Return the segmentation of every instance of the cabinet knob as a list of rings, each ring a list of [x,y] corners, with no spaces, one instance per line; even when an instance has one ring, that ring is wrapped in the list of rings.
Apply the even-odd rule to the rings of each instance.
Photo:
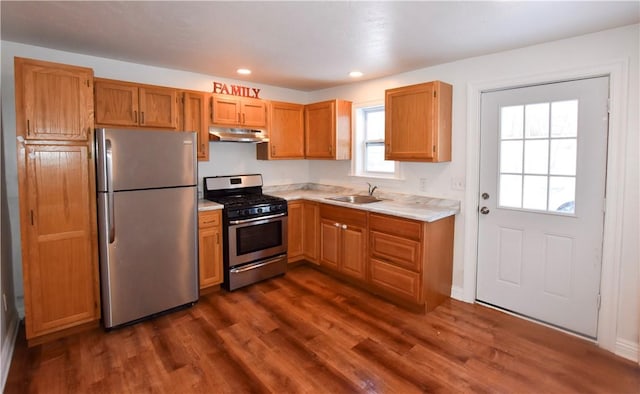
[[[340,227],[344,230],[346,230],[348,226],[345,224],[344,224]]]
[[[340,224],[338,223],[334,223],[335,228],[336,227],[340,227]]]

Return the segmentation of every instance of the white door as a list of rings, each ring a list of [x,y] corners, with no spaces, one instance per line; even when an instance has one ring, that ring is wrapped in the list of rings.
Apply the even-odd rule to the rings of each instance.
[[[480,203],[477,278],[477,300],[590,337],[596,338],[601,267],[608,122],[608,76],[483,93],[481,100],[481,136]]]

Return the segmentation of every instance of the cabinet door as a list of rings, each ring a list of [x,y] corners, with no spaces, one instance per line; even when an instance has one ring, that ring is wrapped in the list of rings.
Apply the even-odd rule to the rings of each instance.
[[[299,201],[295,201],[288,204],[288,261],[293,262],[299,260],[303,257],[303,203]]]
[[[25,285],[26,331],[28,339],[83,323],[99,319],[99,310],[97,294],[97,263],[92,247],[97,241],[91,227],[96,224],[92,217],[92,202],[95,198],[90,180],[90,164],[87,146],[69,146],[32,145],[26,147],[26,169],[21,176],[25,181],[26,193],[21,193],[25,199],[26,206],[23,212],[23,232],[26,236],[23,260],[24,281]]]
[[[366,236],[366,229],[357,226],[347,225],[342,225],[341,230],[341,245],[341,263],[339,269],[342,272],[353,277],[364,280],[366,276],[366,269],[365,265],[366,259],[366,252],[365,248],[366,244],[365,240]]]
[[[386,115],[385,136],[386,147],[385,152],[385,160],[419,159],[432,159],[435,149],[433,134],[433,107],[434,93],[433,84],[419,84],[415,87],[400,88],[387,91],[386,95],[385,110]]]
[[[335,101],[326,101],[305,106],[305,156],[308,158],[318,158],[331,159],[335,157],[335,128],[336,122]]]
[[[139,121],[139,108],[138,87],[130,84],[122,84],[100,80],[96,80],[95,85],[95,109],[96,123],[100,125],[127,126],[137,126]]]
[[[340,229],[339,224],[333,221],[325,219],[320,219],[320,236],[321,240],[320,255],[320,265],[326,266],[335,270],[339,269],[338,268],[340,257]]]
[[[67,140],[86,141],[93,127],[93,73],[91,69],[82,68],[52,63],[15,58],[16,86],[16,110],[18,118],[18,133],[23,135],[26,139],[43,140]]]
[[[304,105],[279,102],[270,102],[270,109],[269,145],[271,159],[285,159],[304,158]]]
[[[223,96],[213,95],[212,98],[212,123],[226,125],[236,125],[240,123],[241,118],[240,114],[241,110],[240,105],[240,100],[236,98]]]
[[[183,96],[183,122],[182,129],[186,131],[196,131],[198,134],[198,141],[197,154],[198,160],[208,161],[209,157],[209,149],[208,126],[206,111],[206,99],[204,93],[194,92],[185,92]]]
[[[319,207],[317,203],[309,202],[304,202],[303,207],[303,249],[305,258],[310,261],[317,264],[318,262],[319,214]]]
[[[267,124],[267,110],[265,101],[257,99],[250,99],[244,98],[240,100],[241,106],[241,124],[246,127],[265,128]]]
[[[206,288],[221,283],[223,279],[222,266],[221,228],[218,224],[217,226],[201,228],[199,230],[199,275],[200,289]]]
[[[441,162],[451,160],[451,142],[452,86],[440,81],[435,81],[426,83],[387,90],[385,102],[385,159],[390,160]]]
[[[175,89],[159,87],[139,87],[140,112],[139,123],[142,126],[168,128],[176,129],[177,125],[177,92]]]

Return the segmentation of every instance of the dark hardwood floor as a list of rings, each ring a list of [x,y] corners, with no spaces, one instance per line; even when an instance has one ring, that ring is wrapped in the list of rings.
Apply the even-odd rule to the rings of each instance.
[[[230,293],[224,291],[203,296],[194,307],[107,333],[97,329],[28,349],[21,330],[5,389],[5,393],[201,393],[284,392],[331,393],[497,392],[516,393],[640,393],[640,370],[638,365],[610,354],[583,340],[480,306],[449,300],[425,316],[411,313],[306,266],[300,266],[281,277]]]

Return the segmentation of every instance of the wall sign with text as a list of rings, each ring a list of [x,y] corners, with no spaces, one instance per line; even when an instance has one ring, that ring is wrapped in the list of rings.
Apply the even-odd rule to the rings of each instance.
[[[238,85],[228,85],[224,83],[213,81],[213,94],[224,94],[238,96],[242,97],[259,98],[260,89],[254,88]]]

